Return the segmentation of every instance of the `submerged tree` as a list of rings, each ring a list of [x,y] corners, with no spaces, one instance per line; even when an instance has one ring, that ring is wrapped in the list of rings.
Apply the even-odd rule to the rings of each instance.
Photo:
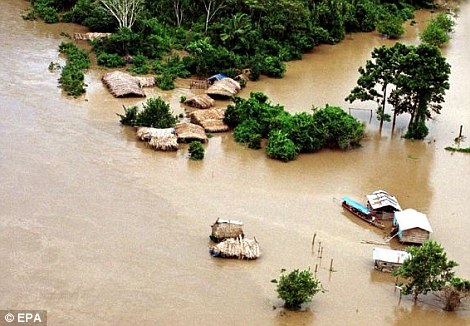
[[[427,44],[421,44],[418,46],[408,46],[408,52],[400,58],[399,72],[394,81],[396,87],[391,93],[390,102],[395,108],[395,113],[409,113],[411,116],[407,133],[405,137],[415,139],[423,139],[428,135],[428,130],[425,124],[426,119],[430,119],[433,112],[439,114],[442,107],[440,103],[444,102],[445,91],[449,88],[450,65],[446,61],[437,47]]]
[[[419,294],[426,294],[431,291],[440,291],[455,278],[453,268],[459,265],[455,261],[446,259],[448,258],[442,246],[433,240],[429,240],[419,247],[410,247],[406,250],[410,253],[410,258],[406,259],[400,268],[394,271],[394,275],[404,277],[408,282],[402,286],[401,290],[405,295],[412,294],[415,302],[416,302]]]
[[[275,279],[270,281],[277,284],[276,290],[279,297],[285,302],[284,306],[288,309],[296,310],[300,308],[301,304],[306,302],[310,302],[315,294],[323,290],[321,286],[321,282],[315,278],[310,269],[300,271],[297,269],[287,274],[285,270],[282,268],[279,280]]]

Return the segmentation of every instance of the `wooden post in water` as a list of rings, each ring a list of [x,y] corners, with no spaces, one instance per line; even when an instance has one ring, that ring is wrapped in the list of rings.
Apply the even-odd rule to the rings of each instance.
[[[461,124],[459,134],[459,139],[463,138],[462,137],[463,124],[462,126]]]
[[[316,235],[316,232],[313,236],[312,243],[312,250],[311,248],[313,254],[314,250],[314,247]]]
[[[330,266],[329,271],[332,272],[333,270],[333,257],[330,262]]]
[[[316,264],[315,267],[315,272],[314,270],[315,278],[317,273],[318,268],[318,264]]]
[[[321,247],[320,254],[319,258],[322,259],[323,247]]]
[[[318,250],[317,255],[320,255],[321,247],[321,241],[319,242],[319,246]]]

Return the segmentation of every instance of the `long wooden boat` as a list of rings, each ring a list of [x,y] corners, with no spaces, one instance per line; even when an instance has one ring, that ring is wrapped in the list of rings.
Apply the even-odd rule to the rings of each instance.
[[[365,206],[353,200],[348,197],[343,197],[342,200],[342,207],[357,217],[370,224],[381,229],[385,229],[385,225],[383,224],[379,221],[372,215],[372,211],[370,210]]]

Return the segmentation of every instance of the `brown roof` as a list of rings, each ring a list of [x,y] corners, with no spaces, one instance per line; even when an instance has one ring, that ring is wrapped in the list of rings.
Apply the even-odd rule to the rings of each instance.
[[[225,113],[225,109],[221,108],[212,108],[214,109],[198,110],[194,111],[190,113],[191,122],[199,125],[203,127],[206,131],[213,132],[221,132],[229,130],[229,128],[223,121]]]
[[[236,81],[230,78],[225,78],[223,79],[215,81],[208,89],[207,89],[205,93],[212,97],[230,97],[235,95],[239,92],[241,88],[240,84]]]
[[[200,126],[195,124],[184,122],[185,123],[180,123],[176,124],[175,128],[178,139],[183,141],[198,140],[202,142],[207,142],[207,136],[203,127]]]
[[[88,33],[74,33],[74,39],[77,40],[92,40],[100,38],[107,37],[111,35],[111,33],[104,33],[94,32],[90,32]]]
[[[202,95],[197,95],[188,99],[186,99],[183,103],[189,106],[194,107],[200,109],[205,109],[209,108],[213,106],[215,102],[211,97],[206,94],[200,94]]]
[[[102,78],[103,83],[107,86],[111,94],[116,97],[129,97],[133,96],[142,97],[146,97],[145,93],[140,86],[140,82],[137,78],[132,76],[129,74],[119,71],[113,71],[115,72],[106,73]]]

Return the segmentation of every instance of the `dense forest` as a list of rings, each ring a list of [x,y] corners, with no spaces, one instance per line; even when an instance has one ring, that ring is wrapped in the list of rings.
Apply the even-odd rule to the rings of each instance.
[[[186,77],[192,74],[203,76],[219,73],[224,73],[231,78],[247,67],[251,72],[251,79],[256,80],[261,74],[280,79],[285,72],[285,61],[301,59],[302,54],[322,43],[334,44],[342,40],[349,32],[367,32],[376,30],[388,37],[397,38],[404,32],[402,24],[406,19],[411,19],[416,8],[434,5],[426,1],[399,0],[393,1],[371,0],[323,0],[319,1],[299,0],[137,0],[30,0],[33,8],[24,18],[31,19],[39,18],[49,23],[70,22],[85,25],[95,32],[112,32],[112,36],[91,42],[97,55],[98,64],[108,67],[126,66],[126,58],[133,57],[131,71],[138,74],[153,73],[161,75],[159,87],[170,89],[176,77]]]

